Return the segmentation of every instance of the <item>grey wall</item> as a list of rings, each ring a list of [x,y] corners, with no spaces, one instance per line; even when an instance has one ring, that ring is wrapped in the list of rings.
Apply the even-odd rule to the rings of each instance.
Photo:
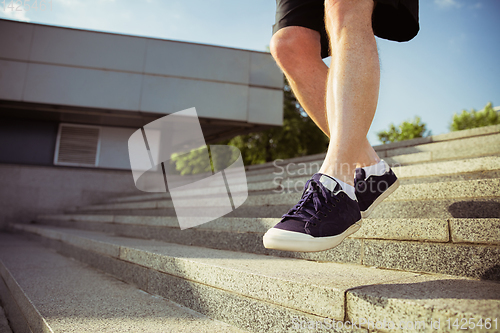
[[[168,114],[196,106],[199,117],[240,121],[255,124],[282,125],[283,76],[269,53],[251,51],[206,45],[64,28],[5,20],[0,20],[0,45],[9,45],[0,49],[0,99],[12,101],[141,112]]]
[[[0,118],[0,163],[39,165],[44,165],[49,166],[54,165],[54,156],[58,131],[59,123],[55,122],[43,121],[26,119]],[[100,126],[100,149],[97,168],[121,169],[130,170],[130,164],[128,150],[128,139],[137,129],[104,126]]]
[[[54,122],[48,122],[23,119],[18,119],[0,118],[0,163],[12,163],[42,165],[53,165],[54,153],[58,128],[58,123]]]
[[[39,166],[4,164],[0,164],[0,229],[10,222],[18,222],[27,223],[38,214],[55,213],[76,206],[85,205],[102,201],[110,197],[122,196],[128,194],[138,194],[143,193],[135,188],[132,176],[130,171],[94,169],[83,168]]]
[[[128,169],[131,177],[129,154],[128,153],[128,140],[132,134],[137,130],[135,129],[102,126],[100,134],[100,151],[98,161],[98,167],[103,168]]]

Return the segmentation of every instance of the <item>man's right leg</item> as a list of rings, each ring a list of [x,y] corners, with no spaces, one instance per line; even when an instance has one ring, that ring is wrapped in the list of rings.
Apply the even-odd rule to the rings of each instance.
[[[321,58],[321,51],[320,34],[314,30],[298,26],[289,26],[281,29],[274,34],[272,38],[270,47],[271,53],[279,66],[285,74],[294,93],[301,105],[320,129],[329,137],[329,128],[326,113],[326,85],[328,74],[328,68]],[[362,167],[377,164],[381,160],[366,139],[359,151],[361,151],[357,166]]]

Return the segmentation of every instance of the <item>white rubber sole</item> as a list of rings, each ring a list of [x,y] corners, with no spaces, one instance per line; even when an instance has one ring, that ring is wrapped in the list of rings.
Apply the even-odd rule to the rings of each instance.
[[[303,252],[315,252],[327,250],[338,246],[345,238],[359,230],[361,227],[361,220],[360,220],[352,225],[341,234],[335,236],[325,237],[314,237],[310,235],[302,233],[289,231],[275,228],[269,229],[263,237],[264,248],[286,251]]]
[[[367,210],[363,211],[361,211],[361,214],[362,218],[367,218],[378,205],[386,198],[396,190],[399,186],[399,179],[395,179],[397,180],[385,191],[369,206]]]

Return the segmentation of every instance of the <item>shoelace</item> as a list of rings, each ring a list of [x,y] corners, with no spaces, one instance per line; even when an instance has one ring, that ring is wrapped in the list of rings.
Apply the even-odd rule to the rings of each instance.
[[[333,198],[336,202],[340,202],[340,200],[330,194],[325,187],[321,186],[312,179],[309,179],[305,185],[306,189],[302,197],[296,205],[285,214],[282,217],[283,221],[287,218],[291,218],[295,220],[300,220],[306,223],[316,224],[312,222],[312,219],[321,220],[319,214],[322,214],[324,217],[328,216],[321,211],[324,206],[320,197],[320,193],[324,200],[324,202],[329,203],[328,198]],[[312,197],[312,201],[314,210],[308,204]],[[335,207],[335,204],[331,203],[331,207]],[[330,207],[327,211],[331,212]]]

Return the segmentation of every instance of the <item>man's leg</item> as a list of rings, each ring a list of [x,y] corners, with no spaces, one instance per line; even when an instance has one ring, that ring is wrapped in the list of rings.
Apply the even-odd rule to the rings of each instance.
[[[270,46],[271,52],[277,63],[285,74],[294,93],[301,105],[316,124],[327,136],[330,136],[325,104],[327,78],[328,76],[328,68],[321,58],[321,51],[320,36],[318,32],[307,28],[296,26],[292,26],[281,29],[273,35]],[[366,138],[360,147],[358,147],[359,155],[357,162],[357,167],[372,165],[378,163],[380,159],[369,143]]]
[[[380,75],[379,62],[376,43],[372,28],[371,20],[374,4],[374,0],[326,0],[325,5],[325,23],[330,39],[330,45],[332,53],[332,61],[328,76],[326,92],[326,104],[327,116],[330,133],[330,142],[326,157],[319,172],[329,175],[350,185],[354,185],[353,174],[360,155],[360,147],[365,147],[366,136],[374,116],[378,99]]]
[[[328,68],[322,60],[321,55],[321,51],[320,34],[316,31],[307,28],[296,26],[289,26],[281,29],[272,36],[270,47],[271,53],[279,66],[285,74],[294,94],[304,109],[320,129],[329,137],[329,132],[326,114],[325,101],[325,97]]]
[[[331,40],[332,64],[328,72],[326,91],[327,128],[331,134],[327,154],[319,173],[314,174],[306,184],[301,198],[298,203],[282,216],[281,221],[264,234],[263,240],[265,248],[289,251],[302,251],[306,252],[327,250],[339,245],[345,238],[359,230],[363,212],[357,199],[360,192],[355,192],[353,178],[356,163],[361,158],[374,157],[362,150],[369,147],[366,142],[366,136],[374,115],[377,104],[379,84],[379,68],[377,47],[371,26],[371,16],[374,5],[373,0],[327,0],[325,4],[325,23]],[[385,163],[382,162],[370,167],[356,170],[356,183],[364,184],[368,178],[374,176],[383,181],[393,176]],[[311,80],[309,85],[293,79],[292,84],[299,93],[298,99],[308,107],[313,108],[314,102],[307,104],[306,91],[312,93],[322,87]],[[299,69],[291,70],[286,74],[291,77],[303,75],[307,77],[307,70],[311,69],[306,65]],[[373,204],[384,199],[383,194],[390,191],[379,193],[368,193],[365,199],[374,199]],[[305,47],[300,47],[298,54],[302,56],[312,50]],[[315,121],[320,124],[323,117],[315,113]],[[379,164],[383,166],[383,174],[379,176]],[[365,211],[369,214],[374,205],[370,205]],[[318,62],[311,62],[319,66]]]

